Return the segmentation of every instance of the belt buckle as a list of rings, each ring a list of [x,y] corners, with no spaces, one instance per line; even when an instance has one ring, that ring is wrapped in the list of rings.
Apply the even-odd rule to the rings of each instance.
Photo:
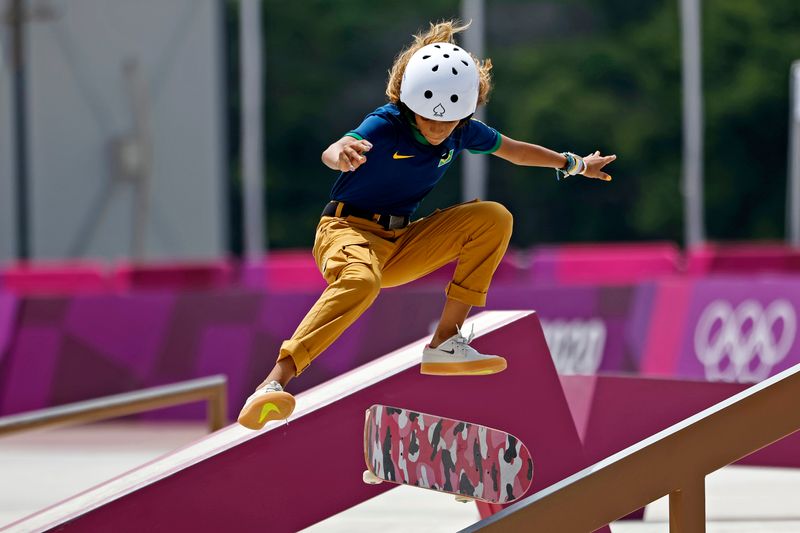
[[[404,227],[405,221],[405,216],[398,216],[390,215],[389,220],[388,229],[398,229]]]

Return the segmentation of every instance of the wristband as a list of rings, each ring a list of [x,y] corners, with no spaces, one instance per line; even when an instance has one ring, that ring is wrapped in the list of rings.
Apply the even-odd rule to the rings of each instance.
[[[564,152],[560,154],[566,158],[566,164],[561,168],[556,170],[556,174],[557,180],[573,175],[581,174],[586,171],[587,166],[583,159],[579,156],[570,152]]]

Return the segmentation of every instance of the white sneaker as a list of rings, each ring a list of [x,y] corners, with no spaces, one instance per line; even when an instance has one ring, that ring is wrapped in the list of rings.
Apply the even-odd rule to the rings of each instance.
[[[238,423],[247,428],[257,430],[262,428],[268,421],[285,419],[289,417],[295,408],[295,399],[291,394],[284,392],[281,385],[276,381],[271,381],[267,385],[256,390],[246,401],[238,417]]]
[[[474,330],[466,338],[458,328],[458,333],[434,348],[427,344],[423,350],[422,362],[420,370],[421,374],[436,375],[470,375],[491,374],[503,371],[507,367],[507,362],[503,357],[481,354],[468,344],[474,339]]]

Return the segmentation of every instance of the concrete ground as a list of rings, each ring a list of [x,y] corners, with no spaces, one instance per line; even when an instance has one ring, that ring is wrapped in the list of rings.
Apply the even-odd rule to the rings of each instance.
[[[0,530],[9,523],[57,502],[199,438],[205,434],[205,424],[171,424],[116,422],[30,433],[0,438]],[[707,532],[712,533],[800,533],[800,470],[728,467],[707,478]],[[342,533],[373,532],[378,528],[384,533],[407,531],[434,532],[451,532],[470,525],[479,518],[475,505],[456,503],[451,496],[405,487],[399,487],[305,530],[309,533]],[[617,522],[611,526],[614,533],[660,533],[669,531],[667,501],[666,497],[648,506],[644,521]]]

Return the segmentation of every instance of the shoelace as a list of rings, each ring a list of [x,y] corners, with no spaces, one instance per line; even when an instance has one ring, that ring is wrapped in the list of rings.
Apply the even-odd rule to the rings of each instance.
[[[474,322],[471,326],[471,329],[469,335],[465,337],[462,332],[461,328],[457,325],[457,335],[453,342],[461,344],[469,344],[474,338]]]
[[[266,391],[264,392],[269,391],[282,392],[283,390],[282,386],[276,381],[272,381],[266,385],[263,390]]]

